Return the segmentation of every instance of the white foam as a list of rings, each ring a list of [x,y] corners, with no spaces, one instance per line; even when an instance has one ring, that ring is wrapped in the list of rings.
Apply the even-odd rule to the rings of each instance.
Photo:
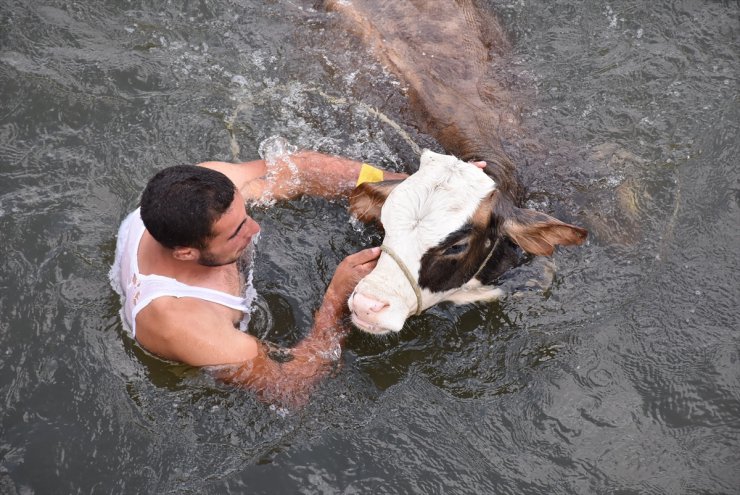
[[[274,185],[277,175],[287,167],[290,172],[290,177],[287,183],[288,187],[297,187],[300,183],[297,165],[292,161],[291,156],[299,149],[281,136],[271,136],[261,142],[258,149],[259,156],[265,161],[267,172],[265,178],[269,185]],[[258,203],[268,205],[274,202],[272,195],[268,192],[259,199]]]

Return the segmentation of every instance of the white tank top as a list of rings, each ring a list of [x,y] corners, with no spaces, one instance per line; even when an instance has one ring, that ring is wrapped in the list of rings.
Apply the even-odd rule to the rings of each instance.
[[[188,285],[169,277],[154,274],[142,275],[139,271],[137,255],[140,242],[146,229],[140,216],[140,210],[136,209],[125,218],[119,230],[117,241],[115,262],[110,271],[109,275],[113,288],[121,297],[122,302],[121,317],[134,338],[136,330],[136,315],[156,298],[165,296],[172,297],[192,297],[201,299],[241,311],[244,315],[240,328],[245,331],[249,318],[249,311],[256,294],[252,284],[252,275],[251,268],[245,276],[245,293],[243,298],[213,289]]]

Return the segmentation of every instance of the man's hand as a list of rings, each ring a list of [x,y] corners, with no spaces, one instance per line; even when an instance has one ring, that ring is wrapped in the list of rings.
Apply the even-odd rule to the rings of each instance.
[[[327,291],[327,296],[331,295],[338,301],[345,302],[359,281],[374,269],[381,252],[379,247],[372,247],[348,256],[338,265],[334,275]]]

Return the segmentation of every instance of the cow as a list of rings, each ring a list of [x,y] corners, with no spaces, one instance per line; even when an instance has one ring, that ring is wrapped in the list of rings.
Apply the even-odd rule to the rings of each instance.
[[[385,232],[380,257],[374,270],[359,282],[348,301],[353,324],[365,332],[377,334],[400,331],[407,318],[443,301],[461,304],[498,298],[502,292],[493,282],[517,262],[516,246],[533,255],[551,256],[556,245],[579,245],[585,241],[587,234],[585,229],[562,222],[546,214],[516,206],[509,192],[501,187],[492,177],[493,166],[487,165],[484,170],[454,157],[424,150],[421,156],[419,170],[402,181],[365,182],[356,187],[350,198],[350,211],[362,222],[380,222]]]
[[[555,245],[583,244],[587,234],[584,229],[560,221],[545,214],[520,207],[525,199],[525,190],[504,144],[522,140],[518,96],[508,88],[504,66],[510,45],[498,20],[476,0],[324,0],[324,8],[337,14],[338,23],[362,39],[378,60],[402,82],[416,125],[434,138],[450,156],[423,151],[418,171],[401,182],[360,183],[350,198],[350,211],[362,221],[379,221],[386,232],[376,270],[360,281],[348,302],[355,326],[377,335],[400,330],[408,317],[444,300],[460,303],[496,299],[502,292],[492,283],[518,261],[517,247],[535,255],[551,255]],[[484,170],[466,161],[486,161]]]

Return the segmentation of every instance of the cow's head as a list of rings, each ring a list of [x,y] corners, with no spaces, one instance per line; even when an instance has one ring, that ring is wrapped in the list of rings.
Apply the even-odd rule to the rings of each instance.
[[[497,298],[501,291],[490,283],[510,265],[515,243],[526,251],[536,255],[551,255],[556,244],[566,245],[581,244],[588,234],[584,229],[564,223],[543,213],[516,207],[505,191],[498,190],[496,184],[484,170],[451,156],[437,154],[427,150],[422,153],[419,170],[404,180],[362,184],[354,190],[350,199],[351,211],[361,222],[380,221],[385,232],[381,256],[374,270],[359,282],[349,299],[353,323],[363,331],[379,334],[401,330],[407,318],[442,301],[450,301],[461,304]]]

